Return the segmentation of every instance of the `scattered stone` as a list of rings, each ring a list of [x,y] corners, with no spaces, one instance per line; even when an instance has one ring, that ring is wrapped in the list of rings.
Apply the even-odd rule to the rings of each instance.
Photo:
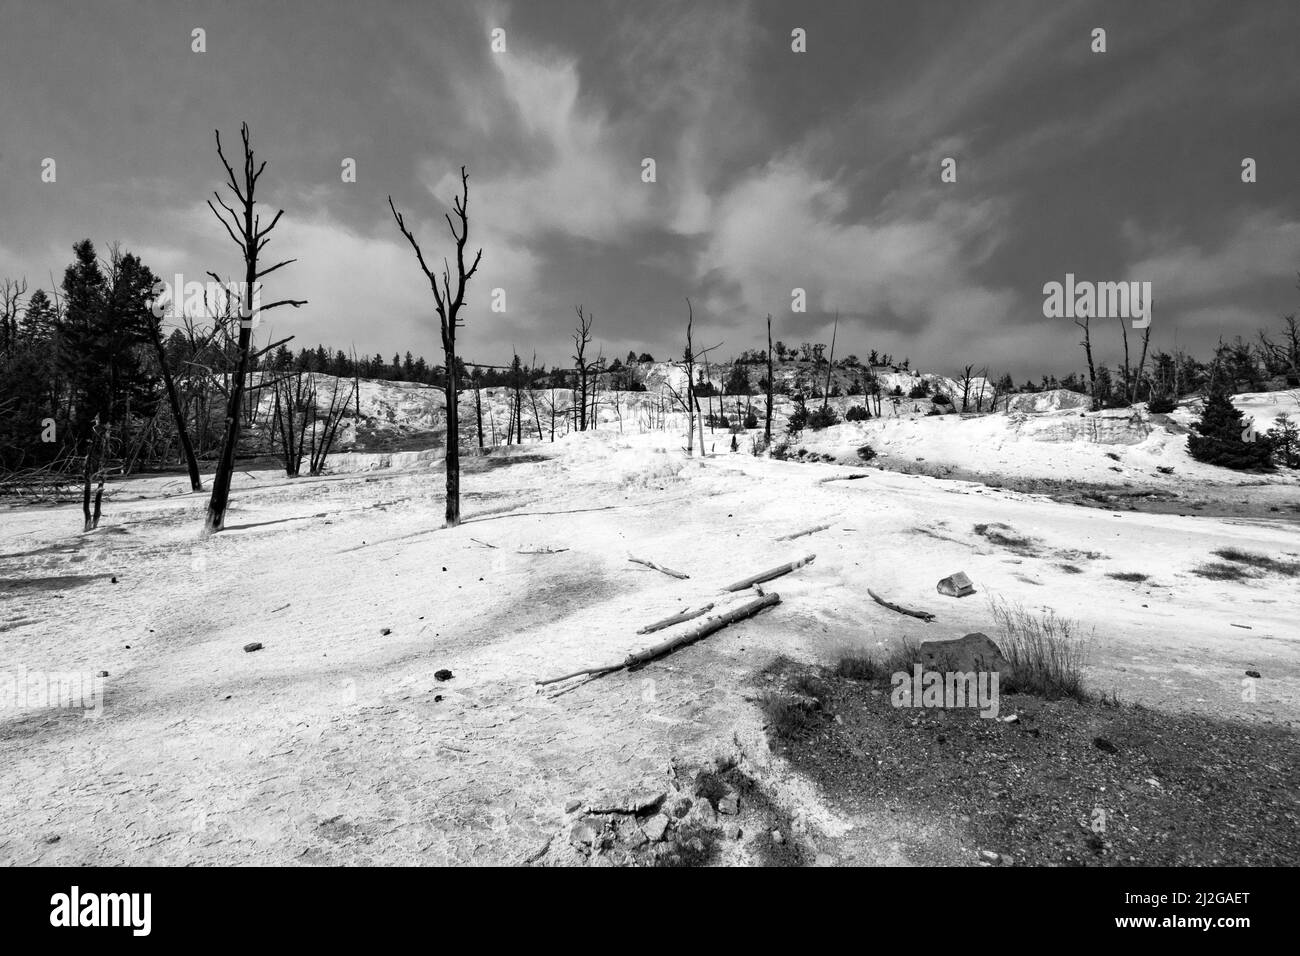
[[[718,812],[725,815],[735,815],[739,813],[739,797],[734,793],[730,793],[719,799],[718,804]]]
[[[571,799],[565,803],[565,813],[572,813],[581,807],[582,801],[578,799]]]
[[[597,840],[597,832],[591,825],[581,820],[574,823],[570,830],[569,838],[572,845],[579,848],[588,847]]]
[[[112,576],[114,577],[111,577],[111,583],[115,584],[118,583],[118,579],[116,576]]]
[[[434,700],[435,703],[441,702],[444,698],[443,695],[435,695]]]
[[[46,837],[44,842],[48,844],[53,844],[59,842],[61,838],[61,836],[57,834],[53,834]]]
[[[666,791],[643,791],[635,794],[626,801],[626,806],[629,811],[635,814],[643,814],[659,808],[667,797]]]
[[[97,676],[101,678],[105,678],[109,676],[109,672],[102,670],[98,672]]]
[[[779,845],[784,844],[785,839],[780,830],[772,830],[772,838],[773,842]]]
[[[381,636],[387,636],[392,633],[391,628],[385,627],[381,629]]]
[[[630,848],[636,849],[647,844],[649,840],[644,831],[638,826],[632,825],[624,835],[624,840]]]
[[[1019,716],[1014,714],[1000,718],[1003,722],[1010,723],[1019,723]]]
[[[975,588],[967,575],[963,572],[958,572],[940,580],[937,584],[937,589],[940,594],[959,598],[975,593]]]
[[[981,859],[991,864],[999,861],[999,853],[989,850],[980,850],[979,855]]]
[[[590,812],[604,814],[630,814],[641,815],[657,809],[666,798],[666,791],[643,791],[626,798],[616,799],[606,796],[592,801]]]
[[[734,822],[727,825],[724,831],[727,838],[733,840],[739,840],[743,835],[743,831],[739,824]]]
[[[435,678],[439,681],[446,681],[452,679],[454,675],[449,669],[440,669],[435,672]]]
[[[1114,744],[1105,738],[1101,737],[1096,737],[1093,741],[1094,746],[1103,751],[1109,753],[1117,753],[1118,749]]]
[[[248,653],[249,653],[263,649],[263,644],[260,642],[251,642],[244,645],[243,650]]]
[[[1000,854],[1000,865],[1005,866],[1014,866],[1014,859],[1010,856],[1006,854]]]
[[[922,662],[929,670],[970,672],[975,671],[1001,672],[1008,669],[1008,663],[997,644],[982,632],[974,632],[953,640],[922,642],[919,649],[922,656]]]
[[[692,809],[691,814],[699,824],[708,827],[716,826],[718,822],[717,813],[707,800],[701,800],[696,802]]]
[[[669,825],[669,821],[668,817],[662,814],[656,814],[643,824],[642,828],[647,838],[652,842],[657,842],[662,841]]]
[[[1261,676],[1260,672],[1253,670],[1247,670],[1245,673],[1247,677],[1259,679]]]
[[[690,797],[683,795],[673,801],[671,808],[671,816],[678,819],[685,817],[691,809],[693,802]]]

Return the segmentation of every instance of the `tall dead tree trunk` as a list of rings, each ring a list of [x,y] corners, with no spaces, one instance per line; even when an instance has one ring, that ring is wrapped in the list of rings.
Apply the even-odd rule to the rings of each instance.
[[[245,267],[245,278],[241,301],[237,364],[227,402],[224,437],[206,517],[205,529],[208,533],[223,529],[234,466],[234,459],[240,431],[245,382],[249,368],[253,328],[259,314],[284,305],[300,308],[307,300],[280,300],[265,306],[260,306],[260,291],[254,296],[263,276],[297,260],[284,260],[264,269],[258,269],[259,255],[284,211],[279,209],[266,229],[260,228],[260,216],[256,211],[255,189],[266,165],[265,161],[255,167],[248,126],[245,122],[240,128],[244,155],[242,186],[222,149],[219,130],[216,134],[217,152],[227,173],[227,185],[234,193],[241,207],[239,214],[214,191],[214,196],[229,218],[229,222],[209,199],[208,205],[241,251]]]
[[[1083,329],[1084,336],[1081,343],[1084,348],[1088,367],[1089,379],[1089,393],[1091,397],[1091,407],[1094,411],[1098,409],[1098,397],[1096,393],[1096,375],[1090,339],[1090,317],[1085,316],[1081,319],[1074,319],[1076,325]]]
[[[576,364],[578,392],[575,396],[575,412],[578,417],[578,430],[586,432],[588,424],[588,387],[589,367],[585,360],[585,349],[592,339],[590,334],[594,316],[585,316],[583,306],[577,305],[575,310],[579,319],[579,324],[572,334],[575,347],[574,359]]]
[[[1124,395],[1126,403],[1131,405],[1132,401],[1130,397],[1133,386],[1133,379],[1130,364],[1129,344],[1127,334],[1127,327],[1122,316],[1119,320],[1122,335],[1124,358],[1123,372],[1124,380]]]
[[[767,316],[767,388],[766,392],[767,404],[765,422],[764,438],[765,446],[770,446],[774,396],[774,368],[771,331],[771,317],[770,312]]]
[[[830,354],[823,397],[823,411],[828,407],[833,369],[833,360],[838,327],[838,311],[836,311]]]
[[[484,441],[482,423],[481,384],[481,370],[476,367],[471,375],[471,385],[474,389],[477,439],[479,451],[484,449]]]
[[[170,408],[187,468],[192,491],[198,492],[202,490],[201,478],[196,456],[189,435],[185,416],[182,409],[176,384],[167,360],[161,332],[161,324],[158,318],[150,314],[148,321],[150,337],[161,372]]]
[[[1135,379],[1133,385],[1132,391],[1129,397],[1129,404],[1132,405],[1137,401],[1138,393],[1144,372],[1149,342],[1151,327],[1149,321],[1145,328],[1143,337],[1139,362],[1135,371]]]
[[[459,314],[464,304],[466,285],[476,271],[481,260],[482,248],[478,250],[471,265],[466,269],[465,252],[468,234],[468,185],[466,168],[461,166],[462,196],[453,198],[453,209],[460,223],[459,232],[450,215],[444,215],[456,245],[456,287],[453,294],[449,267],[445,263],[439,288],[439,277],[428,267],[418,243],[389,197],[389,204],[399,229],[411,245],[432,289],[439,318],[445,365],[445,392],[447,425],[446,448],[446,525],[451,528],[460,524],[458,397],[458,364],[455,351],[455,335],[459,322]]]

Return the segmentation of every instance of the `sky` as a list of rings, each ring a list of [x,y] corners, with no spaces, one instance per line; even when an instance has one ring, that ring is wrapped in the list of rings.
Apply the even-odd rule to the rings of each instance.
[[[606,356],[680,357],[689,296],[698,345],[721,344],[720,357],[764,345],[767,313],[777,340],[828,342],[838,312],[837,355],[890,353],[928,371],[952,373],[968,363],[1021,377],[1082,370],[1079,331],[1069,318],[1045,318],[1043,285],[1073,275],[1091,281],[1151,281],[1153,347],[1208,351],[1220,337],[1251,336],[1298,309],[1300,256],[1299,2],[1072,2],[961,0],[747,2],[563,0],[500,2],[247,2],[0,0],[0,277],[25,276],[32,288],[58,282],[79,238],[121,243],[163,277],[242,274],[238,251],[204,202],[224,186],[213,131],[233,148],[243,121],[266,170],[258,188],[270,214],[285,210],[263,257],[298,260],[268,277],[262,299],[306,298],[308,306],[268,313],[261,335],[296,336],[293,344],[441,357],[429,284],[387,209],[390,194],[432,260],[453,253],[444,216],[468,168],[470,245],[484,254],[468,290],[459,352],[473,361],[506,364],[513,350],[547,364],[569,364],[576,304],[595,317],[593,333]],[[1093,321],[1098,361],[1121,360],[1120,320]],[[1241,182],[1244,158],[1255,160],[1256,182]],[[943,160],[955,160],[955,182],[942,181]],[[793,289],[805,290],[806,311],[794,311]],[[355,161],[356,182],[344,182],[344,160]],[[645,159],[654,159],[655,182],[643,181]],[[1096,28],[1105,30],[1105,52],[1094,52]]]

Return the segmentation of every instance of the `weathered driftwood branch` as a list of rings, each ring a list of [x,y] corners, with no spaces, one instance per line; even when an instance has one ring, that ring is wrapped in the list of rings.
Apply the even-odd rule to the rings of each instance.
[[[653,623],[638,630],[636,634],[646,634],[698,617],[713,609],[714,603],[709,603],[700,608],[693,611],[688,610]]]
[[[540,685],[548,685],[584,675],[602,676],[607,673],[644,664],[688,644],[695,642],[738,621],[751,616],[766,608],[780,603],[779,594],[773,593],[755,599],[708,620],[689,631],[640,652],[629,655],[622,663],[586,668],[557,677],[536,681]]]
[[[875,602],[898,613],[921,619],[928,623],[932,622],[935,617],[933,613],[925,611],[916,610],[907,608],[884,599],[868,588],[868,594]]]
[[[831,523],[819,525],[800,531],[778,537],[774,540],[779,541],[793,540],[800,537],[805,536],[825,530],[831,527]]]
[[[727,586],[723,590],[729,592],[740,591],[783,575],[811,563],[815,558],[815,554],[809,554],[804,557]]]
[[[689,575],[659,565],[651,561],[635,557],[629,556],[628,560],[633,563],[637,563],[672,577],[680,579],[688,579]]]

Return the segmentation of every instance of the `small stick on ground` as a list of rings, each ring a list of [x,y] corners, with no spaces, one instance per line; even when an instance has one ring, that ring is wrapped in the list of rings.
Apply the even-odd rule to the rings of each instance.
[[[805,536],[825,530],[831,527],[831,523],[819,525],[800,531],[778,537],[774,540],[779,541],[793,540],[800,537]]]
[[[629,556],[628,560],[633,563],[637,563],[672,577],[680,579],[688,579],[689,575],[662,566],[647,560],[635,557]]]
[[[700,616],[713,609],[714,604],[710,603],[694,611],[687,610],[675,615],[668,617],[639,629],[636,633],[641,634],[650,633]]]
[[[470,540],[485,547],[496,550],[497,546],[481,540],[476,538],[471,537]]]
[[[547,685],[586,675],[600,676],[615,671],[639,666],[688,644],[692,643],[747,617],[751,616],[766,608],[780,603],[780,596],[774,592],[748,602],[709,620],[693,629],[646,650],[629,655],[622,663],[586,668],[557,677],[537,681],[537,685]]]
[[[291,606],[291,603],[287,603],[283,605],[272,610],[271,613],[276,613],[287,608]]]
[[[523,860],[523,865],[530,865],[538,860],[548,852],[552,844],[554,837],[552,836],[545,841],[541,846],[530,853]]]
[[[524,550],[515,551],[515,553],[523,555],[544,554],[553,554],[565,552],[569,550],[568,548],[551,549],[549,548],[540,548],[542,549]]]
[[[936,615],[930,612],[911,609],[902,606],[891,602],[884,599],[868,588],[868,594],[875,602],[887,608],[899,613],[920,619],[928,623],[932,622]]]
[[[815,554],[809,554],[805,557],[758,574],[727,586],[721,589],[728,592],[740,591],[783,575],[811,563],[815,558]]]
[[[847,475],[831,476],[820,479],[818,483],[826,483],[841,480],[854,480],[868,478],[869,473],[854,473]]]

